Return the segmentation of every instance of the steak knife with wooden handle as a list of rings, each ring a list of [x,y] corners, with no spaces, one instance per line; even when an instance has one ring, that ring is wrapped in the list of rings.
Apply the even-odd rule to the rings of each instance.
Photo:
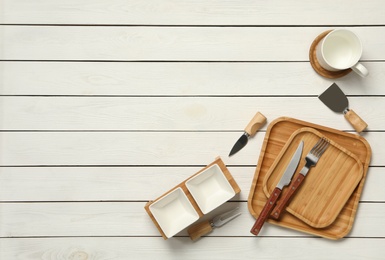
[[[322,155],[325,151],[329,145],[329,141],[325,138],[321,138],[313,147],[310,151],[305,157],[306,163],[295,180],[292,181],[285,196],[278,202],[270,216],[275,219],[279,219],[281,213],[284,209],[305,178],[309,171],[311,167],[317,166],[316,165]]]
[[[252,228],[250,232],[255,235],[258,235],[264,223],[269,216],[275,205],[282,191],[283,187],[289,184],[297,168],[301,158],[304,143],[302,140],[299,145],[291,159],[290,162],[286,168],[284,173],[281,178],[279,182],[271,194],[263,209],[260,214]]]

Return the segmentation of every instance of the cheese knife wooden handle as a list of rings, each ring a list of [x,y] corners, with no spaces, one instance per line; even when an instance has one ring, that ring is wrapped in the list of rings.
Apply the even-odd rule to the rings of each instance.
[[[193,226],[188,229],[188,233],[191,239],[194,240],[195,240],[206,234],[210,233],[213,229],[212,225],[211,225],[210,221],[205,221]]]
[[[344,111],[344,116],[358,133],[362,132],[363,130],[367,128],[368,124],[357,115],[353,110],[349,109],[345,112]]]
[[[250,232],[255,235],[258,235],[264,223],[269,216],[275,205],[282,191],[277,187],[276,187],[271,194],[263,209],[252,228]]]
[[[294,180],[292,180],[291,184],[288,189],[287,192],[278,202],[271,214],[270,217],[275,219],[279,219],[280,215],[282,212],[286,207],[288,203],[303,181],[305,177],[304,175],[300,174],[299,174],[297,178]]]
[[[266,123],[266,117],[262,114],[259,112],[257,112],[248,124],[244,130],[250,137],[255,135],[258,130]]]

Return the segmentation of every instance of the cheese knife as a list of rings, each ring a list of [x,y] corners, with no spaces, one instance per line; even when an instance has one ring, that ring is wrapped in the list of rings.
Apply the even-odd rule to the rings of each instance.
[[[192,240],[196,240],[202,236],[207,234],[213,230],[213,228],[217,228],[225,224],[233,219],[237,217],[242,213],[238,212],[239,208],[238,207],[234,209],[219,215],[213,218],[212,220],[204,221],[191,227],[188,229],[188,233],[191,239]]]
[[[266,122],[266,117],[259,112],[257,112],[248,124],[244,130],[244,134],[240,137],[234,145],[229,154],[229,156],[231,156],[239,151],[248,143],[248,139],[256,134],[256,133]]]
[[[274,189],[260,214],[252,228],[250,232],[255,235],[258,235],[264,223],[269,216],[275,205],[281,193],[284,186],[288,185],[291,181],[292,177],[296,171],[297,168],[300,161],[303,149],[304,143],[305,142],[301,141],[297,148],[288,165],[285,170],[285,171],[277,185]]]
[[[362,132],[368,125],[365,121],[360,118],[353,110],[349,109],[349,105],[347,97],[345,95],[336,83],[333,83],[329,88],[318,97],[322,102],[334,112],[343,113],[345,117],[358,133]]]

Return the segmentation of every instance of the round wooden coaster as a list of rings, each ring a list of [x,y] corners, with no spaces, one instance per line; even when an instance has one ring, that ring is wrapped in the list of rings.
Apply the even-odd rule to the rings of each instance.
[[[333,79],[342,77],[348,74],[353,70],[349,69],[338,71],[331,71],[324,69],[319,63],[316,54],[316,48],[319,42],[332,30],[329,30],[322,33],[316,37],[311,46],[309,52],[309,56],[310,62],[314,70],[320,75],[324,77]]]

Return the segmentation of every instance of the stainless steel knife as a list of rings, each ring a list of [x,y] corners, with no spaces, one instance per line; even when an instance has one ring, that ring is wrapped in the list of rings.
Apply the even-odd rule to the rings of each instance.
[[[291,159],[290,162],[286,168],[284,173],[281,178],[279,182],[271,194],[263,209],[260,214],[252,228],[250,232],[255,235],[258,235],[264,223],[269,216],[275,205],[281,193],[284,186],[288,185],[291,181],[292,177],[296,171],[301,158],[304,144],[302,140],[299,145]]]
[[[255,135],[258,130],[266,123],[266,117],[259,112],[257,112],[253,118],[251,120],[244,130],[244,133],[238,140],[234,145],[229,154],[229,156],[231,156],[241,150],[247,143],[249,138]]]

